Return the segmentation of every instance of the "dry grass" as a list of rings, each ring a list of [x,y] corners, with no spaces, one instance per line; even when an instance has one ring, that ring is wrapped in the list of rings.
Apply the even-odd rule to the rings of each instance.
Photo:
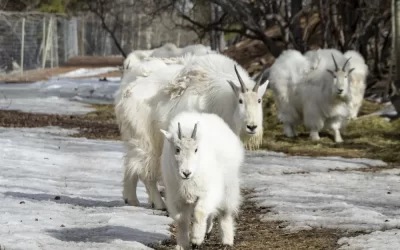
[[[262,148],[270,150],[284,152],[293,155],[324,156],[338,156],[355,158],[358,157],[364,157],[382,160],[391,163],[400,163],[400,127],[400,120],[389,122],[377,116],[363,117],[349,122],[348,126],[343,134],[344,143],[340,144],[333,143],[333,134],[329,132],[324,132],[320,133],[322,139],[318,142],[313,142],[308,138],[308,133],[303,126],[299,126],[297,130],[300,135],[296,138],[286,138],[283,134],[282,124],[277,120],[276,111],[276,107],[270,89],[265,96],[264,138]],[[385,107],[380,104],[364,101],[363,105],[360,112],[361,115],[369,114]]]

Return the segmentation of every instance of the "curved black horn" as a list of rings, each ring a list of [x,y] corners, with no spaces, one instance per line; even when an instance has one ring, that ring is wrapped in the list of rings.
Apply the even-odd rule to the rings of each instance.
[[[181,127],[179,121],[178,123],[178,138],[181,139],[182,139]]]
[[[333,55],[333,53],[331,53],[331,55],[335,65],[335,71],[338,71],[339,69],[339,68],[335,59]]]
[[[262,72],[260,76],[259,77],[259,78],[253,88],[253,92],[258,92],[258,88],[262,85],[261,84],[263,77],[264,73],[263,75],[264,72]]]
[[[245,84],[242,79],[237,69],[236,65],[235,64],[234,68],[240,84],[241,85],[241,89],[244,94],[246,92],[246,88]]]
[[[345,71],[345,68],[347,64],[351,58],[350,56],[345,62],[343,66],[342,71]]]
[[[191,138],[194,139],[196,138],[197,128],[197,122],[194,127],[194,129],[192,133]]]

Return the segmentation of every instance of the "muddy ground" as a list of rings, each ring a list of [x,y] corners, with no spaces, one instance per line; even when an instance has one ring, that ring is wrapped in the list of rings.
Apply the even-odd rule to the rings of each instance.
[[[282,223],[272,222],[264,223],[259,221],[258,216],[269,208],[257,208],[254,203],[248,200],[248,197],[252,195],[250,190],[243,190],[243,194],[247,197],[239,214],[234,249],[247,250],[275,249],[290,250],[315,249],[328,250],[337,248],[336,242],[342,236],[339,232],[332,230],[317,230],[305,231],[297,233],[289,233],[282,230]],[[73,137],[84,137],[94,139],[108,139],[119,140],[119,132],[113,114],[101,112],[94,112],[87,115],[59,115],[33,114],[16,111],[0,111],[0,126],[5,127],[30,127],[59,126],[65,128],[78,128],[81,132]],[[211,236],[200,249],[225,249],[219,244],[218,229],[218,225],[216,223]],[[173,236],[171,239],[160,244],[150,246],[158,250],[174,249],[175,243],[175,239]],[[176,228],[172,225],[170,230],[174,233]]]

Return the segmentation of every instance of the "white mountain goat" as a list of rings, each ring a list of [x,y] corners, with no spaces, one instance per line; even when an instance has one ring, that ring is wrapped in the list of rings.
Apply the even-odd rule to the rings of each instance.
[[[350,78],[351,94],[352,98],[349,104],[350,114],[350,119],[357,119],[358,113],[363,101],[366,87],[366,79],[369,72],[368,67],[362,55],[358,51],[350,50],[345,52],[344,56],[348,59],[348,58],[352,58],[349,62],[350,68],[354,68],[353,72],[351,73]]]
[[[191,112],[182,112],[172,119],[167,131],[160,129],[165,137],[161,160],[162,175],[165,186],[165,194],[167,207],[170,215],[177,224],[177,249],[189,249],[190,242],[189,235],[190,223],[193,215],[193,221],[191,243],[196,246],[202,245],[206,233],[210,233],[213,225],[213,218],[218,214],[222,245],[234,245],[235,225],[235,217],[238,212],[241,201],[239,175],[241,166],[244,160],[244,149],[241,141],[221,118],[214,114]]]
[[[158,48],[154,49],[154,50],[150,56],[151,57],[165,58],[178,57],[182,55],[182,53],[181,49],[176,46],[175,44],[171,43],[167,43],[162,46]]]
[[[153,51],[154,50],[137,50],[132,52],[126,57],[126,58],[123,63],[123,69],[126,70],[132,68],[141,63],[143,59],[150,57],[150,56]]]
[[[268,83],[254,82],[243,68],[236,65],[235,61],[221,54],[209,54],[202,56],[186,56],[183,65],[172,65],[154,72],[148,76],[139,78],[125,89],[119,104],[119,116],[131,137],[125,162],[124,187],[123,196],[126,202],[133,205],[137,205],[136,187],[139,177],[146,186],[149,196],[149,201],[158,209],[165,208],[157,187],[157,181],[160,176],[160,159],[163,140],[163,136],[156,132],[162,129],[166,129],[172,117],[183,111],[194,111],[217,114],[226,122],[236,135],[240,135],[247,144],[248,148],[258,148],[262,141],[263,127],[262,97],[264,94]]]
[[[121,136],[123,141],[131,139],[127,134],[129,134],[130,129],[123,125],[123,120],[121,114],[123,115],[121,110],[121,99],[123,91],[132,83],[135,82],[138,77],[148,77],[151,73],[160,69],[168,67],[168,65],[173,64],[170,59],[168,62],[166,59],[154,58],[145,58],[141,63],[134,65],[134,66],[123,71],[119,88],[114,95],[114,99],[116,120],[120,130]]]
[[[268,80],[269,79],[271,88],[274,93],[274,98],[277,106],[278,114],[278,119],[283,123],[284,133],[287,137],[292,137],[296,136],[295,126],[301,121],[301,115],[298,111],[297,107],[291,104],[293,96],[299,86],[299,84],[305,81],[308,74],[318,66],[311,64],[315,62],[316,64],[320,61],[318,57],[313,57],[309,60],[298,51],[289,49],[285,51],[275,60],[274,64],[270,67]]]
[[[348,64],[350,58],[346,59],[342,53],[335,53],[330,50],[317,50],[320,61],[317,68],[308,74],[308,80],[299,86],[298,91],[293,97],[292,104],[297,107],[299,114],[303,114],[304,125],[310,130],[310,136],[312,140],[320,140],[319,131],[325,128],[331,128],[334,132],[334,138],[335,142],[339,143],[343,141],[340,131],[346,126],[346,122],[349,114],[349,109],[348,105],[351,100],[351,93],[349,77],[354,68],[349,69]]]
[[[181,49],[181,55],[184,56],[189,54],[194,55],[204,55],[213,53],[217,53],[214,51],[210,49],[212,48],[208,47],[207,47],[201,44],[197,44],[193,45],[189,45]]]

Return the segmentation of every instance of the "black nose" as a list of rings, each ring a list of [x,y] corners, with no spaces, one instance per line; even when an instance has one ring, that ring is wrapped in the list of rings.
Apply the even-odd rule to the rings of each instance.
[[[184,171],[182,172],[185,177],[187,178],[191,173],[190,171]]]
[[[343,92],[343,89],[338,89],[338,92],[339,94]]]
[[[247,127],[250,131],[254,131],[257,127],[257,125],[247,125]]]

